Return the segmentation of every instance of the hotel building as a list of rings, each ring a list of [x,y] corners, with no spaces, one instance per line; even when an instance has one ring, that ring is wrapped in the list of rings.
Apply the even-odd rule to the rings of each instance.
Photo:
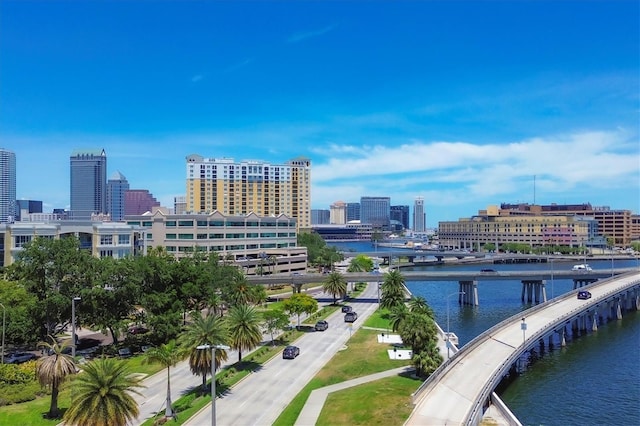
[[[299,228],[309,228],[311,224],[310,179],[311,160],[302,157],[291,160],[283,164],[272,164],[260,161],[246,160],[237,162],[229,158],[206,158],[194,154],[186,157],[186,210],[191,213],[210,213],[216,211],[224,215],[239,216],[253,213],[259,216],[276,216],[284,215],[295,219]]]

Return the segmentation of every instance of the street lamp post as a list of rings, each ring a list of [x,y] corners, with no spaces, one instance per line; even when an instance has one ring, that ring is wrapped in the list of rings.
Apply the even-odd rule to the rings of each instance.
[[[524,345],[526,341],[526,337],[525,333],[527,328],[527,324],[525,322],[525,318],[522,318],[521,328],[523,333],[523,345]]]
[[[216,394],[215,375],[216,365],[215,350],[227,350],[231,348],[228,346],[219,344],[215,345],[204,344],[196,347],[196,349],[201,350],[206,350],[211,349],[211,392],[212,405],[211,414],[211,425],[214,426],[216,425]]]
[[[450,319],[449,321],[450,316],[449,301],[450,297],[454,295],[463,295],[466,293],[464,292],[456,292],[449,294],[447,297],[447,328],[446,337],[445,342],[446,340],[447,354],[447,359],[449,359],[450,355]]]
[[[76,352],[76,328],[75,307],[75,303],[81,301],[81,298],[76,296],[72,298],[72,356],[75,360]]]
[[[553,300],[554,296],[554,269],[553,258],[551,258],[551,297]]]
[[[5,336],[5,327],[6,313],[6,309],[5,307],[1,302],[0,305],[2,307],[3,311],[2,333],[1,357],[1,361],[0,363],[4,364],[4,356]]]

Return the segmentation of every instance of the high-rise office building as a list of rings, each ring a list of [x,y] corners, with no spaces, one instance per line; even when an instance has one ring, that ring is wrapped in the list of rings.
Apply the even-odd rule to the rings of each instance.
[[[390,197],[375,197],[363,196],[360,201],[360,218],[362,224],[370,224],[375,228],[388,229],[390,224]]]
[[[38,200],[16,200],[16,221],[26,220],[30,214],[41,213],[43,212],[43,202]]]
[[[186,201],[186,197],[183,195],[179,196],[175,196],[174,199],[174,208],[173,210],[174,214],[184,214],[187,210]]]
[[[124,215],[126,216],[143,214],[147,212],[152,212],[154,207],[160,206],[160,204],[148,190],[127,190],[124,195],[125,199],[124,204]]]
[[[14,152],[0,148],[0,223],[9,223],[15,221],[16,209],[16,158]]]
[[[355,203],[351,202],[346,204],[346,219],[347,223],[353,221],[359,221],[360,219],[360,203]]]
[[[403,229],[409,229],[409,205],[399,205],[397,206],[390,206],[390,218],[392,221],[396,221],[402,225]]]
[[[104,149],[100,150],[78,150],[73,152],[70,157],[70,217],[76,219],[90,218],[93,213],[97,214],[106,213],[107,161],[107,157]]]
[[[342,201],[335,201],[330,207],[330,219],[329,224],[346,224],[346,203]]]
[[[260,216],[277,216],[283,214],[296,219],[299,228],[309,228],[311,224],[310,173],[311,163],[309,159],[301,157],[288,161],[284,164],[271,164],[263,161],[247,160],[237,162],[229,158],[205,158],[199,155],[191,155],[186,157],[187,180],[186,185],[186,195],[187,211],[195,213],[209,213],[216,210],[226,215],[245,215],[252,212]]]
[[[107,213],[110,213],[112,221],[120,221],[124,219],[125,211],[125,192],[129,190],[129,184],[125,176],[119,172],[115,172],[109,179],[107,182]]]
[[[321,225],[330,224],[330,210],[324,209],[311,209],[311,225]]]
[[[424,197],[416,197],[414,202],[413,223],[413,232],[426,232],[426,214],[424,210]]]

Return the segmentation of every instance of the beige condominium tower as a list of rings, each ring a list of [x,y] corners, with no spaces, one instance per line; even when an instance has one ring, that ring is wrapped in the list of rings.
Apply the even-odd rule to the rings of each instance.
[[[277,216],[283,214],[296,219],[298,228],[309,228],[311,224],[310,177],[311,161],[307,158],[299,157],[288,161],[283,164],[271,164],[263,161],[245,160],[237,162],[230,158],[205,158],[195,153],[186,157],[186,211],[194,213],[207,213],[218,211],[226,215],[243,215],[254,213],[260,216]]]

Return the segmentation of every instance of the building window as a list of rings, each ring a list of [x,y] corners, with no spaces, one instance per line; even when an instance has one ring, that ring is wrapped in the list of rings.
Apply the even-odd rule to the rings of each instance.
[[[183,240],[192,240],[193,238],[193,234],[178,234],[178,239]]]
[[[176,227],[176,221],[166,221],[165,223],[165,227]]]
[[[165,239],[170,240],[175,240],[177,238],[176,234],[172,234],[174,233],[170,234],[166,234],[166,235]]]
[[[143,227],[150,227],[152,226],[152,222],[150,221],[143,221],[142,224]]]
[[[119,235],[118,238],[118,244],[121,245],[129,245],[130,243],[130,236],[128,235]]]
[[[104,235],[100,236],[100,245],[113,245],[113,236],[111,235]]]
[[[31,241],[31,236],[22,236],[18,235],[20,236],[15,236],[15,245],[14,243],[15,248],[23,247],[23,245]]]
[[[207,238],[207,234],[197,234],[197,239],[200,240],[206,240]]]
[[[178,226],[181,227],[193,227],[193,220],[182,220],[178,222]]]

